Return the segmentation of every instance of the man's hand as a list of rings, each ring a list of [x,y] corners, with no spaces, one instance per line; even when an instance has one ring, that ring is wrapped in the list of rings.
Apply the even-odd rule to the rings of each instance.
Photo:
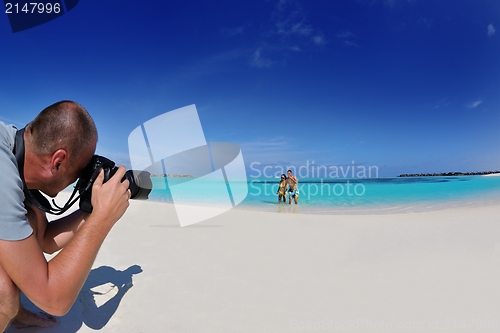
[[[114,175],[104,184],[104,172],[101,170],[92,187],[92,204],[93,210],[92,215],[97,216],[101,220],[109,221],[114,224],[115,222],[119,220],[129,206],[129,200],[131,195],[129,189],[129,181],[127,180],[121,181],[125,174],[126,170],[123,166],[120,166]]]

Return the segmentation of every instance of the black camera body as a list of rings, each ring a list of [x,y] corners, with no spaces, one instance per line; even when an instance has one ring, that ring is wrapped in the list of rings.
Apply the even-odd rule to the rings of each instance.
[[[84,168],[78,181],[76,187],[80,194],[80,209],[88,213],[92,212],[91,198],[92,192],[92,185],[102,169],[104,173],[104,183],[108,181],[115,174],[118,169],[114,162],[102,156],[94,155],[90,163]],[[129,182],[129,189],[131,193],[130,199],[143,200],[147,200],[152,188],[152,183],[149,172],[143,171],[128,170],[125,174],[121,181],[123,182],[126,178]]]

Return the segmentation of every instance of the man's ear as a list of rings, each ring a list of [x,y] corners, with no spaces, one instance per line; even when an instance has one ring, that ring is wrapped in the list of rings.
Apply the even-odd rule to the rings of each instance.
[[[52,154],[50,165],[51,171],[53,173],[56,171],[58,171],[62,164],[67,162],[68,156],[67,152],[63,149],[59,149]]]

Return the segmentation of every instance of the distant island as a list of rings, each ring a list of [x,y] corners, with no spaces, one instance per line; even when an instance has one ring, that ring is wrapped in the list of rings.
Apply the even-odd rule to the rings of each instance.
[[[194,176],[190,174],[156,174],[151,174],[151,177],[164,177],[181,178],[194,178]]]
[[[413,174],[401,174],[397,177],[422,177],[443,176],[463,176],[478,175],[482,175],[495,174],[500,173],[500,171],[496,170],[498,171],[492,171],[472,172],[451,172],[441,173]]]

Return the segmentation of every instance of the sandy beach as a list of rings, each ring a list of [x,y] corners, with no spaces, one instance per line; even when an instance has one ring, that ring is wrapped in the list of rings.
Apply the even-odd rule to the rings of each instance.
[[[234,209],[204,222],[183,228],[179,226],[173,204],[131,201],[130,209],[114,228],[103,245],[85,286],[72,309],[55,328],[16,330],[10,327],[7,332],[125,332],[285,332],[308,331],[408,332],[500,329],[500,239],[500,202],[484,206],[471,206],[416,213],[365,215],[316,215],[249,211]],[[28,308],[35,309],[25,298],[23,302]]]

